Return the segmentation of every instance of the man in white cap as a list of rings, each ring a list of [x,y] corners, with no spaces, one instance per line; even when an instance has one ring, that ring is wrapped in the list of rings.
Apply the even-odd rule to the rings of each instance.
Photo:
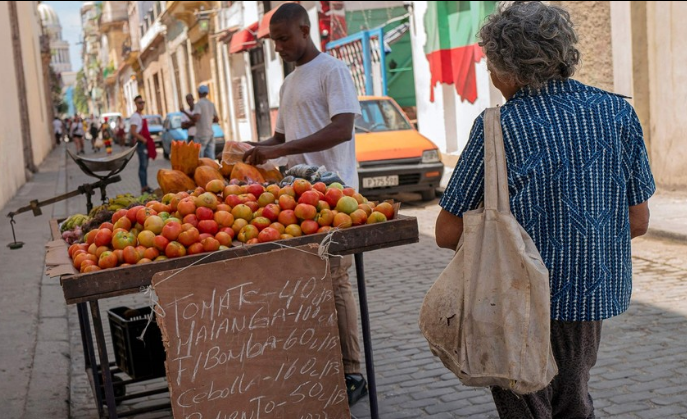
[[[218,122],[218,118],[215,105],[206,98],[210,90],[207,85],[202,85],[198,87],[199,99],[194,108],[193,112],[193,116],[195,123],[196,130],[194,142],[201,144],[201,150],[200,157],[207,157],[215,160],[215,145],[213,139],[213,133],[212,124]]]

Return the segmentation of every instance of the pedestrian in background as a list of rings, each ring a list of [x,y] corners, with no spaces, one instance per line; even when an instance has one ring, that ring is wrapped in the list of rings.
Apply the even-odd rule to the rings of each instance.
[[[119,146],[124,147],[126,144],[125,138],[126,140],[125,124],[122,117],[118,116],[116,120],[115,129],[115,135],[116,141]]]
[[[195,110],[195,106],[194,99],[193,95],[189,93],[186,97],[187,104],[189,105],[188,109],[181,108],[179,112],[182,112],[182,128],[187,130],[187,138],[188,142],[194,141],[196,130],[194,115]]]
[[[60,145],[62,138],[64,130],[63,129],[63,124],[61,119],[57,116],[56,115],[53,121],[53,128],[57,145]]]
[[[84,134],[84,125],[79,115],[75,113],[74,119],[71,126],[70,134],[74,141],[77,155],[81,154],[85,154],[84,149],[84,144],[83,140]]]
[[[71,134],[71,124],[72,126],[71,118],[68,117],[63,120],[64,134],[63,138],[66,137],[65,142],[69,142],[72,141]]]
[[[520,397],[507,389],[492,387],[492,395],[501,418],[594,418],[594,409],[588,385],[591,368],[595,365],[600,342],[602,321],[627,311],[630,300],[632,282],[631,239],[647,232],[649,217],[648,200],[655,190],[640,123],[633,108],[623,97],[571,80],[581,55],[575,46],[578,39],[568,13],[561,8],[538,2],[516,2],[511,6],[492,14],[478,33],[492,81],[507,100],[500,110],[508,172],[511,211],[535,243],[549,272],[551,299],[551,342],[559,373],[544,390]],[[463,231],[462,213],[477,209],[484,197],[484,123],[482,114],[475,121],[468,141],[440,203],[442,210],[436,222],[436,241],[439,246],[455,250]]]
[[[113,135],[112,131],[108,122],[108,117],[104,117],[104,122],[101,127],[100,132],[100,136],[106,150],[107,155],[112,155],[112,149]]]
[[[100,149],[100,144],[98,143],[99,133],[99,125],[96,117],[92,113],[89,122],[89,133],[91,137],[91,142],[93,151],[97,153]]]
[[[206,98],[209,93],[209,89],[207,85],[201,85],[198,89],[199,99],[194,108],[193,119],[196,129],[194,141],[202,146],[200,157],[205,157],[215,159],[215,148],[212,124],[218,122],[218,118],[215,105]]]
[[[134,99],[134,103],[136,107],[136,112],[130,118],[130,134],[133,141],[136,141],[137,153],[139,160],[139,169],[138,173],[141,186],[141,193],[149,193],[153,190],[148,186],[147,177],[148,159],[155,159],[156,156],[154,142],[148,130],[146,119],[142,117],[142,112],[145,106],[145,102],[139,94]]]

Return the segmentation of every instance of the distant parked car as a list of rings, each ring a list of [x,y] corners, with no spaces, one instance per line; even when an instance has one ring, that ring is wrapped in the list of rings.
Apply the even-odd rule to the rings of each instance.
[[[171,148],[172,141],[188,141],[188,133],[186,129],[182,128],[182,123],[183,117],[181,112],[173,112],[166,115],[163,125],[163,130],[161,135],[161,139],[164,157],[168,159]],[[213,126],[213,131],[215,147],[215,156],[221,155],[225,142],[224,134],[219,124],[215,123]]]
[[[162,117],[159,115],[143,115],[143,117],[147,122],[148,130],[155,143],[155,145],[159,147],[162,146],[162,142],[161,135],[163,130],[163,126]]]
[[[428,201],[435,198],[436,189],[439,185],[444,169],[437,146],[417,131],[395,101],[389,97],[360,96],[361,114],[355,119],[355,129],[356,157],[358,164],[359,190],[365,197],[400,192],[418,192],[422,194],[422,199]]]

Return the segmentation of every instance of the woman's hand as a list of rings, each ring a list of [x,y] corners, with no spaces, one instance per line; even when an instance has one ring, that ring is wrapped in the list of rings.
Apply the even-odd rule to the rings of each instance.
[[[435,237],[437,245],[442,248],[456,250],[458,243],[463,232],[463,221],[462,217],[458,217],[443,209],[442,209],[437,217],[435,229]]]

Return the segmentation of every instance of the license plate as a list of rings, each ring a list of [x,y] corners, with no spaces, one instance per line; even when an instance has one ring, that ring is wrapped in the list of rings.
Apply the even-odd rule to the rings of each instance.
[[[363,188],[375,188],[393,186],[397,186],[399,183],[399,175],[394,175],[392,176],[384,176],[367,178],[363,178]]]

